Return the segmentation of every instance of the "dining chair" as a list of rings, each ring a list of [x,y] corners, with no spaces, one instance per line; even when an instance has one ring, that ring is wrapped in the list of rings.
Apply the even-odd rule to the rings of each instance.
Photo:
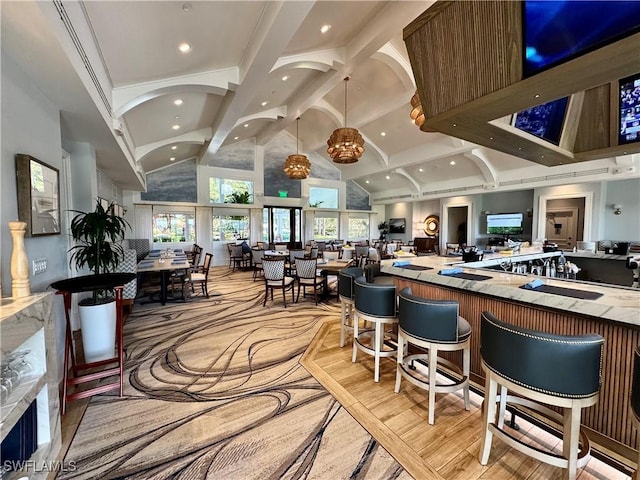
[[[232,272],[234,272],[236,268],[240,269],[248,267],[250,262],[250,258],[243,250],[243,245],[231,245],[231,254],[232,268]]]
[[[196,285],[200,287],[203,295],[207,298],[209,298],[207,283],[208,281],[208,275],[213,255],[210,253],[205,253],[203,264],[189,269],[188,273],[185,277],[182,287],[182,296],[185,301],[188,297],[188,291],[190,288],[191,293],[195,293],[195,287]]]
[[[251,253],[253,260],[253,265],[254,269],[253,274],[253,280],[254,282],[258,274],[263,274],[263,266],[262,262],[264,258],[265,251],[261,249],[252,249]]]
[[[286,264],[287,273],[291,276],[295,276],[296,266],[296,259],[301,258],[305,258],[306,254],[305,249],[289,249],[289,255],[288,260]]]
[[[296,299],[296,303],[298,302],[301,288],[303,291],[303,297],[306,296],[306,288],[309,287],[313,289],[314,300],[316,305],[318,304],[318,291],[324,289],[325,283],[325,277],[317,274],[317,258],[295,258],[295,268],[298,286],[298,290]]]
[[[293,277],[285,275],[285,258],[275,258],[273,259],[263,258],[263,267],[265,283],[265,295],[263,305],[265,307],[270,291],[271,293],[271,300],[273,300],[273,292],[276,288],[282,290],[284,307],[286,308],[286,291],[291,290],[292,294],[292,303],[295,299],[294,294],[294,288],[295,280]]]

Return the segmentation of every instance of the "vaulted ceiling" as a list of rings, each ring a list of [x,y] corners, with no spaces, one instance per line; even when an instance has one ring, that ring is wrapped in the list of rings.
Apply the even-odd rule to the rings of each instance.
[[[301,152],[317,151],[330,164],[325,142],[334,129],[345,125],[345,79],[348,75],[347,126],[358,128],[365,139],[365,152],[358,164],[336,165],[343,180],[352,180],[371,193],[406,191],[414,194],[462,185],[475,186],[498,185],[501,178],[548,175],[555,170],[443,134],[422,132],[409,120],[410,98],[417,89],[402,36],[403,28],[435,2],[397,0],[393,1],[168,1],[2,2],[2,50],[42,85],[42,89],[60,106],[64,136],[73,141],[89,141],[95,144],[100,169],[125,188],[143,189],[144,174],[194,156],[205,165],[221,147],[252,138],[263,145],[284,129],[295,135],[298,115]],[[610,159],[612,165],[634,163],[636,159]],[[184,54],[178,49],[181,43],[188,43],[192,49]],[[320,31],[325,24],[331,26],[325,34]]]

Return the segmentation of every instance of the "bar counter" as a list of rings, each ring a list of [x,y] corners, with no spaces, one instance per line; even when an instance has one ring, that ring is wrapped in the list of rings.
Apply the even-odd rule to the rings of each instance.
[[[503,272],[482,267],[498,264],[503,257],[516,262],[527,262],[531,259],[558,256],[559,252],[543,253],[534,249],[523,249],[520,255],[489,254],[481,262],[463,263],[460,257],[427,256],[411,258],[409,264],[431,268],[427,270],[415,270],[392,265],[399,260],[382,260],[381,271],[393,277],[397,288],[411,287],[414,294],[427,298],[460,301],[460,315],[469,321],[473,330],[471,342],[471,378],[477,383],[484,386],[484,373],[481,367],[480,348],[480,313],[488,310],[500,319],[526,328],[566,335],[596,333],[606,338],[602,366],[602,385],[597,405],[583,411],[582,422],[594,442],[635,461],[636,457],[633,450],[637,448],[636,432],[632,426],[629,404],[632,374],[633,349],[640,343],[640,289]],[[520,287],[537,278],[549,285],[603,294],[593,301],[524,289]],[[441,269],[461,268],[463,272],[490,277],[483,281],[462,279],[438,274]],[[449,359],[460,364],[462,359],[452,354]]]

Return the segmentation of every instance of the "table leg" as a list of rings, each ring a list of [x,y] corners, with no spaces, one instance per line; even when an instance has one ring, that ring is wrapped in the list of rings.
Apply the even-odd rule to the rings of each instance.
[[[167,298],[167,290],[168,276],[169,272],[167,270],[163,270],[161,273],[161,282],[160,297],[161,303],[163,306],[166,304]]]

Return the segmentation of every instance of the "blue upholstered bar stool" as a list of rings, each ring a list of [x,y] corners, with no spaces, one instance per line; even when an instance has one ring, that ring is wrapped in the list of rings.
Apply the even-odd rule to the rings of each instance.
[[[633,376],[632,380],[630,404],[633,415],[632,420],[638,434],[640,431],[640,345],[635,348],[633,362]],[[632,477],[632,480],[638,480],[640,468],[640,449],[639,447],[637,461],[637,468]]]
[[[355,279],[355,297],[354,302],[355,312],[353,324],[353,349],[352,362],[356,362],[358,349],[374,357],[374,381],[379,382],[379,368],[380,358],[396,356],[396,348],[385,344],[385,336],[395,341],[396,336],[392,331],[393,325],[399,323],[396,314],[397,309],[396,290],[394,285],[380,285],[367,282],[364,275]],[[370,323],[374,326],[361,331],[359,327],[360,319]]]
[[[480,451],[480,463],[486,465],[489,459],[493,434],[513,448],[542,462],[566,469],[564,479],[572,480],[576,478],[577,468],[585,465],[589,458],[590,446],[588,438],[580,427],[581,409],[597,403],[601,380],[600,376],[604,338],[596,334],[573,336],[550,334],[524,328],[500,321],[488,312],[481,312],[481,348],[482,366],[486,375],[484,415],[484,431]],[[532,447],[503,429],[506,403],[523,405],[532,410],[538,411],[562,425],[562,455],[558,455]],[[547,407],[541,403],[563,408],[563,416]],[[500,405],[496,421],[496,405],[498,401]],[[519,396],[507,395],[508,389]],[[498,385],[501,393],[498,398]],[[582,448],[578,445],[581,438]]]
[[[359,267],[351,267],[340,270],[338,278],[338,291],[341,304],[341,326],[340,347],[344,347],[347,332],[353,332],[353,322],[354,316],[353,312],[354,298],[354,279],[363,275],[363,269]]]
[[[471,325],[459,315],[459,305],[457,301],[449,301],[431,300],[412,295],[411,289],[406,287],[399,294],[399,318],[396,383],[394,392],[399,393],[402,377],[418,387],[428,390],[429,403],[428,410],[428,423],[434,425],[436,393],[448,393],[462,389],[466,411],[470,409],[469,389]],[[462,375],[460,379],[446,384],[438,384],[436,376],[439,363]],[[463,352],[462,368],[438,356],[439,351],[459,351]],[[424,350],[420,353],[408,354],[408,345],[414,345]],[[429,365],[427,373],[415,365],[416,361]]]

